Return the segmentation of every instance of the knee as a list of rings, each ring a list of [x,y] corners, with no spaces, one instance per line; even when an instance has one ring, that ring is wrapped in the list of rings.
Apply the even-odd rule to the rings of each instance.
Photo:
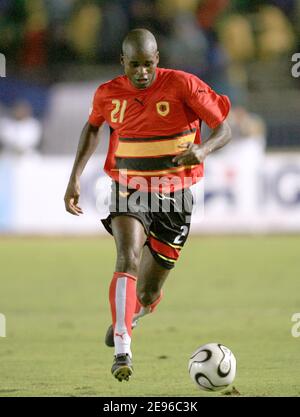
[[[144,291],[146,290],[139,290],[137,287],[137,297],[140,303],[145,307],[151,305],[159,297],[160,293],[160,291],[158,290],[156,291],[152,289],[153,290]]]
[[[136,250],[132,249],[128,249],[126,250],[121,250],[118,252],[117,259],[117,263],[116,265],[117,271],[124,272],[135,275],[137,275],[139,265],[140,257],[140,253]]]

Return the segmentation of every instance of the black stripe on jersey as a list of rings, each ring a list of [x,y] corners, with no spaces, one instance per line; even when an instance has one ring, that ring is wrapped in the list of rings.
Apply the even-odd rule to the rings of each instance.
[[[143,138],[125,138],[119,137],[119,141],[124,142],[128,141],[131,142],[138,142],[157,141],[169,139],[173,139],[179,137],[185,136],[192,133],[196,132],[197,129],[195,128],[188,130],[175,134],[167,136],[159,136]]]
[[[146,157],[132,158],[116,157],[116,169],[140,170],[141,171],[162,170],[170,168],[177,167],[177,163],[171,162],[174,156],[165,156],[152,158]]]

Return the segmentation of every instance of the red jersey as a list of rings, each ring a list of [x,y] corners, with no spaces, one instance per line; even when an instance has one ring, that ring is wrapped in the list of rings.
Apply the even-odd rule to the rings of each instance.
[[[89,123],[94,126],[100,126],[105,120],[112,130],[109,148],[104,168],[105,172],[115,180],[132,188],[138,188],[143,191],[162,192],[176,191],[194,184],[203,176],[203,163],[190,166],[179,166],[171,160],[183,150],[178,145],[188,143],[201,144],[200,131],[202,120],[211,128],[216,128],[226,117],[230,108],[230,102],[227,96],[219,95],[205,83],[194,75],[181,71],[157,68],[155,81],[148,88],[140,89],[133,86],[127,76],[120,76],[99,86],[94,97],[92,112],[89,117]]]

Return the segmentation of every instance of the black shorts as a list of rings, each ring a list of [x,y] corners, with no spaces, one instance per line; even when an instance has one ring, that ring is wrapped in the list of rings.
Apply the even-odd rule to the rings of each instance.
[[[117,182],[113,182],[111,191],[110,214],[107,218],[101,220],[107,231],[112,235],[111,222],[111,218],[122,215],[132,216],[138,219],[142,224],[148,237],[146,243],[156,261],[162,266],[167,269],[172,269],[189,234],[193,199],[190,189],[186,189],[174,192],[170,194],[147,193],[127,188]]]

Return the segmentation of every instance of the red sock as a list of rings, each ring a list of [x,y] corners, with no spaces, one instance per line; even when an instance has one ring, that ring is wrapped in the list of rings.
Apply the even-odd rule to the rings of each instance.
[[[109,288],[109,294],[114,332],[115,350],[115,354],[122,353],[127,353],[131,355],[131,351],[130,347],[132,330],[131,328],[136,302],[136,277],[126,273],[119,272],[115,272]]]

